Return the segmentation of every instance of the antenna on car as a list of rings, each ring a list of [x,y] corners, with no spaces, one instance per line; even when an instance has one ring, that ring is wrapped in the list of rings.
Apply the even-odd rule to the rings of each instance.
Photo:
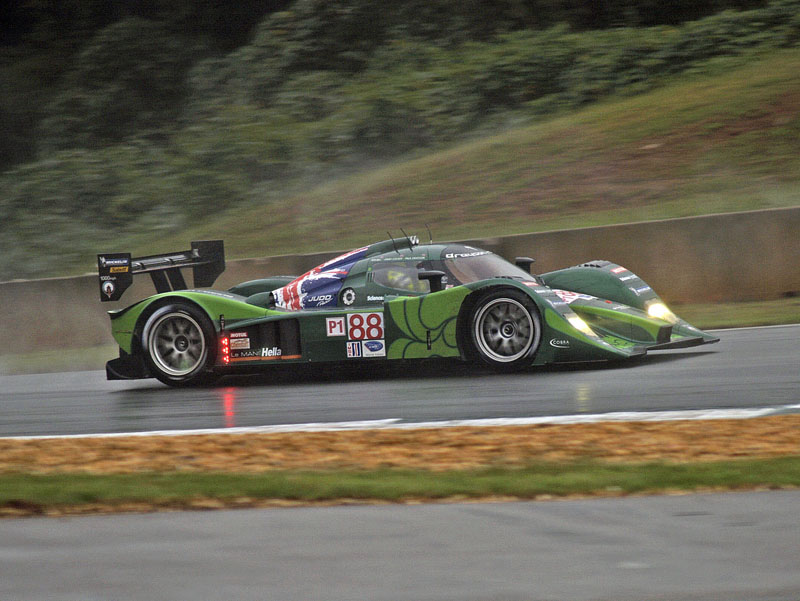
[[[432,244],[432,236],[431,231],[427,223],[425,223],[425,226],[427,231],[429,235],[430,244]]]
[[[419,240],[418,236],[414,235],[415,236],[409,236],[401,227],[401,230],[404,235],[405,236],[409,246],[409,249],[413,249],[413,247],[419,245]]]
[[[397,248],[395,241],[393,237],[389,231],[387,231],[387,234],[391,239],[393,243],[394,250],[399,254],[400,254],[398,249]]]

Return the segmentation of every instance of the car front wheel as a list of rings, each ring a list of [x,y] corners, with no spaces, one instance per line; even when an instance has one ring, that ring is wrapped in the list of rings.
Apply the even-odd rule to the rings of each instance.
[[[473,346],[478,358],[485,364],[498,371],[514,371],[530,365],[538,347],[541,335],[541,326],[538,312],[532,300],[522,293],[515,290],[503,290],[488,294],[477,302],[471,313],[470,329]]]

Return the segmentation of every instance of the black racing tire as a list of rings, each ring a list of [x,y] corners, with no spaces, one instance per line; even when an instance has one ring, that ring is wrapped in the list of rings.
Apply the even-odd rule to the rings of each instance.
[[[142,330],[141,347],[145,362],[151,374],[165,384],[176,387],[209,384],[217,377],[209,370],[216,358],[216,334],[209,318],[199,309],[192,304],[176,302],[159,308],[148,317]]]
[[[532,299],[520,291],[512,289],[503,289],[490,292],[477,300],[470,313],[468,322],[469,336],[474,357],[497,372],[512,372],[530,366],[539,347],[542,329],[539,313]]]

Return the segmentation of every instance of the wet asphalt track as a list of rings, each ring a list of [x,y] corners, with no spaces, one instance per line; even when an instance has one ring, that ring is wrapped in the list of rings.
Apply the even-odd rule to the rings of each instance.
[[[289,374],[225,379],[217,387],[200,389],[171,389],[154,380],[107,382],[102,371],[0,377],[0,436],[134,432],[369,420],[397,418],[409,422],[616,412],[777,406],[800,403],[800,325],[719,331],[720,343],[690,349],[658,352],[630,363],[548,367],[510,375],[483,374],[459,363],[438,363],[356,371],[333,368]]]
[[[706,601],[800,600],[800,491],[527,503],[313,508],[12,520],[0,520],[0,599],[39,601],[190,599],[266,600],[505,601],[603,600]],[[635,364],[544,369],[508,376],[476,375],[461,366],[430,365],[415,373],[300,374],[276,382],[263,378],[229,380],[216,389],[172,390],[152,382],[106,382],[100,372],[0,378],[0,435],[137,431],[395,418],[411,421],[711,408],[762,407],[800,403],[800,325],[778,328],[722,331],[719,345],[655,354]]]
[[[0,521],[0,598],[11,601],[196,600],[273,601],[795,601],[800,600],[800,526],[797,517],[800,491],[769,492],[548,502],[276,509]]]

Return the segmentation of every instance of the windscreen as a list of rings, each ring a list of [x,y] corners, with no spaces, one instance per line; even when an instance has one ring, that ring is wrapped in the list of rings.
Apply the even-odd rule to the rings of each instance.
[[[499,277],[508,277],[528,281],[532,279],[530,274],[496,255],[487,251],[483,251],[466,247],[447,247],[442,254],[442,262],[447,272],[460,284],[465,284],[481,280]]]

